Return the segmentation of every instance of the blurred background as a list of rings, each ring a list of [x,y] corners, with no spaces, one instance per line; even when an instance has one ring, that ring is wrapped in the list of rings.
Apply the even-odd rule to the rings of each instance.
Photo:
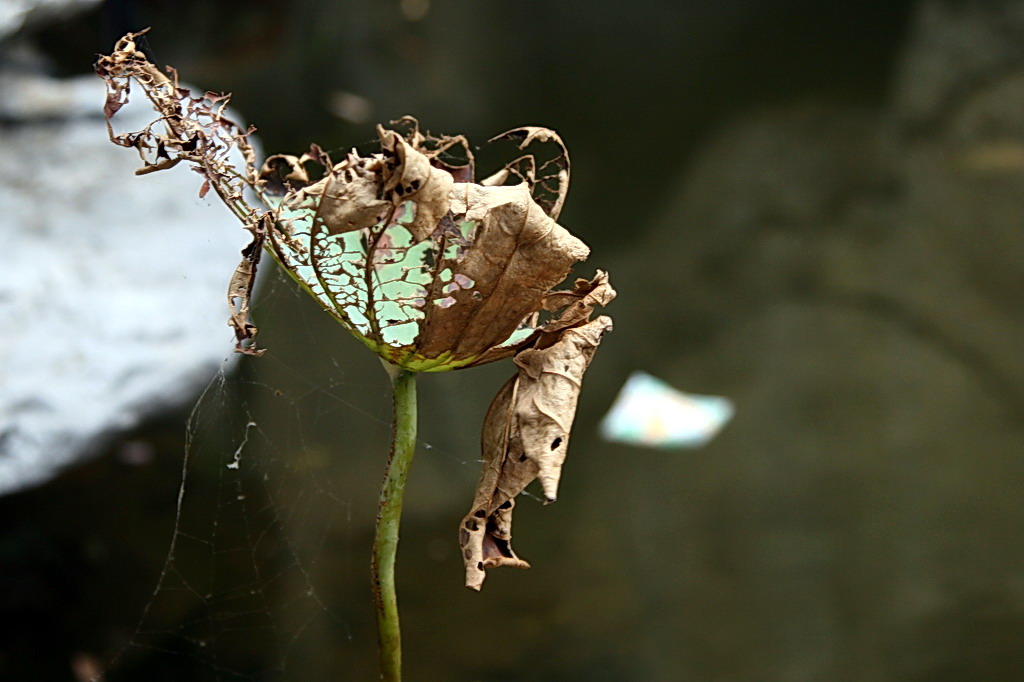
[[[558,504],[546,507],[527,497],[517,506],[516,549],[534,568],[493,571],[480,595],[464,589],[455,529],[473,499],[481,416],[513,366],[508,363],[421,380],[421,446],[410,479],[398,565],[407,680],[963,681],[1024,678],[1024,1],[669,1],[276,0],[110,0],[37,11],[0,41],[7,72],[71,83],[128,31],[148,26],[151,55],[200,89],[228,92],[268,153],[367,146],[375,123],[413,113],[431,132],[466,135],[478,145],[505,129],[530,124],[558,129],[573,155],[572,189],[560,221],[593,247],[579,275],[606,268],[620,295],[609,310],[616,323],[587,375]],[[387,445],[390,387],[377,362],[278,272],[264,272],[254,313],[266,357],[233,359],[222,293],[244,238],[213,202],[197,200],[199,180],[180,167],[183,203],[198,205],[238,242],[224,247],[226,269],[185,270],[177,279],[213,277],[209,302],[183,296],[168,309],[209,305],[216,323],[186,380],[117,409],[132,416],[80,437],[73,464],[10,486],[0,501],[0,678],[17,680],[375,680],[376,642],[367,575],[372,526]],[[737,416],[707,447],[689,451],[648,450],[601,441],[596,427],[626,376],[642,368],[685,390],[730,397]],[[18,136],[34,136],[0,190],[7,207],[32,190],[26,177],[61,140],[68,109],[18,107],[26,92],[0,80],[0,131],[9,150]],[[135,191],[131,154],[106,142],[101,90],[75,110],[105,153],[129,165],[116,171],[83,151],[67,163],[107,182],[97,191],[117,205]],[[39,220],[63,210],[83,222],[94,198],[56,181],[33,208]],[[63,336],[4,374],[9,392],[16,372],[87,345]],[[122,218],[137,236],[176,202],[164,200]],[[88,238],[80,248],[53,239],[50,254],[84,263],[95,257]],[[64,368],[35,385],[66,393],[87,379]],[[5,242],[34,224],[0,216]],[[0,329],[9,344],[32,323],[6,319]],[[176,284],[154,276],[133,286],[161,291]],[[97,341],[91,366],[120,352]],[[129,371],[92,403],[113,401]],[[11,17],[32,3],[3,0]],[[136,255],[155,269],[162,251]]]

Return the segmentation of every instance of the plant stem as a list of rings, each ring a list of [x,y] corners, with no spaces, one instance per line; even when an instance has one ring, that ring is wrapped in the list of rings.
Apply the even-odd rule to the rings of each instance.
[[[401,648],[399,619],[394,577],[394,569],[405,484],[415,450],[417,418],[416,385],[416,373],[386,365],[393,382],[393,406],[392,444],[385,479],[380,493],[371,570],[374,599],[377,615],[381,677],[386,682],[399,682],[401,678]]]

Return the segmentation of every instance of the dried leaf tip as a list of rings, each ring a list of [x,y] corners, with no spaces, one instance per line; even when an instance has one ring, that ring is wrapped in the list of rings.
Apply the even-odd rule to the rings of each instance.
[[[109,138],[117,145],[136,150],[143,164],[135,173],[142,174],[168,169],[183,161],[190,163],[203,179],[199,192],[202,197],[212,190],[253,235],[252,242],[243,252],[242,260],[231,279],[228,295],[231,312],[229,324],[234,328],[237,340],[236,350],[249,354],[260,354],[253,344],[257,329],[249,319],[249,305],[260,252],[267,232],[264,211],[249,205],[245,197],[246,189],[253,189],[256,181],[255,153],[248,139],[252,130],[241,126],[226,116],[229,95],[208,92],[196,97],[179,84],[177,73],[170,66],[164,72],[151,63],[137,45],[137,39],[150,29],[121,37],[110,55],[99,57],[94,70],[104,81],[107,91],[104,108]],[[133,82],[141,88],[155,110],[155,119],[139,130],[116,133],[112,119],[128,101]],[[238,168],[234,157],[240,157],[242,167]]]

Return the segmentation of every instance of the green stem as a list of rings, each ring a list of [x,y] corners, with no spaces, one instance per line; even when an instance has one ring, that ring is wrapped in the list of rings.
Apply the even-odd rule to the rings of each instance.
[[[416,387],[416,373],[385,365],[393,379],[394,407],[391,450],[384,483],[380,492],[371,572],[378,627],[381,679],[387,682],[401,682],[401,648],[399,619],[394,577],[394,569],[405,483],[415,451],[417,416]]]

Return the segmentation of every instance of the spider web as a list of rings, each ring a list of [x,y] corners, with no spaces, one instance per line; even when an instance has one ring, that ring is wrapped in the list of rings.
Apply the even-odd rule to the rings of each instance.
[[[174,527],[159,576],[139,576],[139,581],[154,580],[151,596],[141,608],[138,623],[112,661],[103,680],[267,680],[317,679],[328,670],[346,670],[351,680],[376,677],[376,639],[368,571],[378,488],[384,469],[390,423],[390,387],[376,359],[308,301],[308,297],[279,271],[268,277],[256,313],[263,322],[268,354],[220,367],[196,401],[187,423]],[[450,566],[453,585],[462,580],[454,531],[479,469],[475,430],[462,442],[439,448],[420,438],[420,461],[426,450],[448,470],[456,470],[465,493],[451,496],[451,538],[435,541],[430,552]],[[324,358],[328,340],[348,353],[343,360]]]

